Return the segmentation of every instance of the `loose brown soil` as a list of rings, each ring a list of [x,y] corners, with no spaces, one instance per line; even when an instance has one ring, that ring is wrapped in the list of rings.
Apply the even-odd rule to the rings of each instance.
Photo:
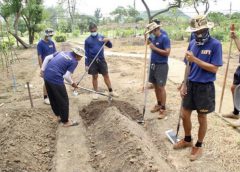
[[[1,109],[0,118],[0,158],[0,168],[2,172],[7,172],[40,171],[50,171],[52,167],[52,158],[55,152],[56,132],[57,127],[56,123],[52,122],[51,113],[49,110],[36,108],[34,109],[29,109],[21,108],[19,109]]]

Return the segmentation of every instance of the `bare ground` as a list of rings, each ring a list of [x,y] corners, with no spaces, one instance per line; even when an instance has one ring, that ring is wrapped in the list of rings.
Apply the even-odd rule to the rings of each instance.
[[[119,98],[114,100],[110,106],[103,96],[99,101],[91,102],[91,94],[81,90],[76,98],[72,95],[72,91],[69,87],[70,107],[70,118],[80,120],[79,126],[66,129],[52,121],[52,113],[49,106],[43,105],[41,91],[42,84],[36,62],[32,56],[36,50],[22,51],[19,56],[25,59],[14,65],[15,74],[19,85],[18,90],[14,93],[11,86],[12,78],[3,73],[0,81],[1,87],[0,102],[5,104],[1,106],[0,125],[1,142],[0,147],[0,171],[37,171],[68,172],[123,171],[192,171],[196,172],[205,171],[213,172],[218,171],[240,171],[240,136],[238,132],[230,127],[215,114],[209,114],[208,132],[204,144],[204,156],[199,160],[191,163],[188,158],[189,149],[177,151],[172,150],[172,145],[165,136],[164,132],[169,129],[175,129],[176,127],[180,104],[180,99],[177,90],[178,85],[173,77],[169,78],[167,89],[168,96],[167,103],[168,117],[162,120],[158,120],[158,114],[152,114],[148,111],[155,103],[155,97],[153,91],[149,90],[145,126],[139,125],[136,122],[142,112],[143,104],[143,95],[141,91],[143,59],[137,58],[107,57],[110,75],[114,89],[120,94]],[[27,91],[24,87],[26,81],[30,81],[33,86],[31,90],[34,100],[35,109],[30,109]],[[173,45],[172,57],[181,59],[186,43],[182,45],[177,43]],[[229,73],[227,89],[229,88],[236,65],[237,59],[233,58]],[[196,114],[192,114],[194,142],[196,141],[198,124]],[[91,89],[91,79],[88,75],[80,85]],[[224,66],[219,72],[217,87],[221,88],[224,71]],[[84,70],[82,61],[73,78],[79,78]],[[231,111],[231,101],[224,103],[223,111]],[[100,76],[99,89],[105,92],[106,88]],[[230,101],[232,97],[226,92],[225,99]],[[120,51],[125,51],[123,46]],[[182,136],[182,128],[179,136]],[[136,50],[137,46],[130,51]]]

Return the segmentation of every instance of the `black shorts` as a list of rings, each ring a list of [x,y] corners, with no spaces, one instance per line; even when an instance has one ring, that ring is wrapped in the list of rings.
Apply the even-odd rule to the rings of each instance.
[[[201,83],[193,82],[189,81],[187,84],[187,95],[184,97],[183,102],[183,106],[185,109],[192,110],[197,110],[198,113],[203,114],[207,114],[212,112],[215,111],[215,89],[214,84],[213,82],[207,83]]]
[[[101,74],[104,75],[108,74],[108,66],[105,60],[102,60],[96,59],[93,63],[89,69],[88,74],[93,75]]]
[[[168,68],[168,64],[151,64],[149,78],[149,82],[160,86],[165,86],[167,81],[168,72],[169,66]]]
[[[240,83],[240,65],[236,70],[234,74],[233,83],[233,85],[239,85]]]

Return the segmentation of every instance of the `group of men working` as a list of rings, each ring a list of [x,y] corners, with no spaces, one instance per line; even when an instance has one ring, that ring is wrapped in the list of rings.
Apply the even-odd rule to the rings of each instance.
[[[207,115],[215,110],[215,93],[214,82],[216,79],[216,74],[219,67],[223,65],[222,58],[222,46],[219,41],[211,37],[209,30],[215,25],[207,21],[206,16],[197,16],[191,20],[190,26],[187,28],[187,32],[191,32],[193,38],[190,42],[184,59],[185,63],[189,65],[190,70],[187,81],[187,87],[182,86],[179,88],[182,99],[183,99],[182,116],[185,137],[173,146],[174,149],[178,149],[192,147],[190,155],[190,160],[197,160],[203,153],[202,145],[207,129]],[[76,67],[80,59],[85,55],[85,61],[86,71],[92,75],[92,82],[94,90],[97,91],[98,87],[98,74],[102,74],[111,96],[119,96],[113,91],[109,77],[107,64],[104,57],[103,46],[111,48],[112,44],[109,39],[97,33],[97,27],[94,23],[88,27],[91,34],[85,41],[85,51],[81,48],[74,48],[72,52],[56,52],[54,43],[48,38],[52,36],[47,29],[45,39],[39,42],[38,48],[39,62],[41,69],[41,74],[44,79],[45,85],[52,109],[59,120],[66,126],[73,126],[78,124],[76,122],[68,120],[69,112],[69,103],[67,93],[64,84],[64,78],[76,89],[78,84],[72,80],[71,75]],[[151,50],[151,60],[149,78],[149,82],[153,84],[155,91],[157,103],[150,112],[154,113],[158,111],[160,120],[166,117],[166,93],[165,86],[167,81],[168,69],[168,59],[171,49],[170,40],[166,32],[162,30],[159,21],[154,21],[147,26],[145,35],[150,34],[146,41],[147,41]],[[199,125],[198,137],[195,145],[193,146],[191,116],[193,110],[197,110]],[[234,83],[232,91],[236,85],[240,84],[240,67],[234,75]],[[240,43],[234,32],[231,35],[240,50]],[[237,109],[234,109],[233,114],[226,116],[229,117],[239,118]],[[97,95],[93,95],[94,100],[98,98]],[[44,93],[44,98],[47,98],[47,94]]]

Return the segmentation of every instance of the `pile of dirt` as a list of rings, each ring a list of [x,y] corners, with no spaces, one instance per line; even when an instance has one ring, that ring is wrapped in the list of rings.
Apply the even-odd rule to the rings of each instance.
[[[89,117],[87,117],[86,111],[90,110],[86,107],[81,112],[80,110],[80,115],[85,122],[87,129],[87,136],[89,140],[90,153],[91,157],[91,164],[96,171],[130,171],[134,172],[143,171],[152,172],[169,171],[174,171],[174,168],[166,162],[165,158],[164,158],[159,154],[157,149],[148,136],[145,131],[143,127],[129,118],[136,118],[134,111],[130,111],[128,114],[127,111],[123,111],[124,106],[122,106],[123,102],[115,102],[115,106],[105,108],[104,106],[99,106],[89,113]],[[125,109],[135,109],[129,106]],[[93,108],[92,104],[91,102],[90,107]]]
[[[52,157],[54,156],[55,150],[56,135],[57,125],[52,119],[52,114],[49,110],[36,108],[34,109],[9,109],[1,109],[0,116],[0,171],[5,172],[21,172],[46,171],[50,171],[52,167]]]
[[[89,105],[84,107],[80,112],[80,116],[83,118],[86,125],[90,125],[97,121],[100,116],[105,110],[105,109],[109,107],[114,106],[118,108],[122,114],[129,118],[133,120],[136,120],[141,119],[141,115],[142,116],[137,108],[132,106],[130,103],[124,101],[120,101],[114,100],[110,103],[110,105],[108,101],[92,101]]]

